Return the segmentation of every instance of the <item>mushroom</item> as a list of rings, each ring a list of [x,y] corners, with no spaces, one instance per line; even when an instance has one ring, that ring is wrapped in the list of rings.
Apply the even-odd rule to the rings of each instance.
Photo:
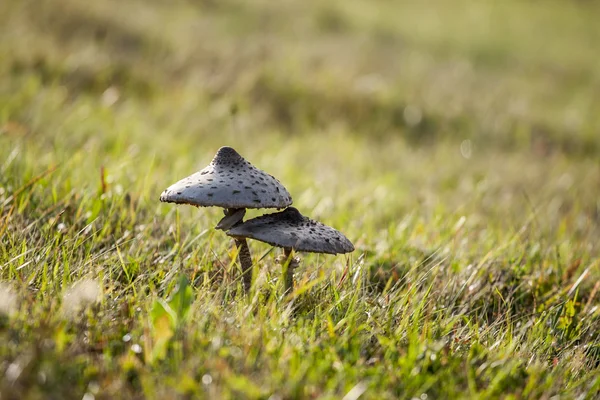
[[[164,190],[160,197],[160,201],[206,207],[211,206],[218,206],[224,208],[225,217],[217,224],[216,229],[230,229],[241,223],[245,214],[245,208],[284,208],[292,204],[292,197],[285,188],[276,178],[257,168],[247,161],[231,147],[221,147],[209,165],[203,169],[175,183]],[[238,250],[238,257],[241,265],[245,290],[249,290],[252,278],[251,273],[252,261],[247,243],[244,238],[234,239]]]
[[[334,254],[352,252],[354,248],[353,244],[340,232],[331,227],[305,217],[295,207],[289,207],[283,211],[261,216],[236,225],[230,229],[226,233],[237,240],[249,238],[261,241],[284,249],[284,255],[288,266],[285,281],[285,288],[286,292],[293,288],[293,271],[299,264],[298,260],[293,257],[293,251]]]

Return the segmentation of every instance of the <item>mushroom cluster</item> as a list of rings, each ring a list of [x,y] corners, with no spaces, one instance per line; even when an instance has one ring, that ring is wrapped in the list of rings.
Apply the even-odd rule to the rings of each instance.
[[[248,238],[258,240],[284,249],[285,263],[287,270],[285,281],[286,292],[293,287],[293,272],[299,261],[293,256],[294,252],[308,252],[334,254],[351,252],[355,249],[351,242],[339,231],[304,216],[295,208],[289,207],[292,203],[292,197],[283,185],[271,175],[255,167],[230,147],[221,147],[209,165],[205,168],[169,186],[160,196],[160,201],[205,207],[212,206],[223,207],[225,216],[217,223],[216,228],[224,231],[235,240],[238,251],[238,258],[241,266],[244,288],[249,291],[252,280],[252,261],[247,242]],[[243,219],[247,208],[255,209],[270,208],[285,209],[280,212],[265,215],[245,221]]]

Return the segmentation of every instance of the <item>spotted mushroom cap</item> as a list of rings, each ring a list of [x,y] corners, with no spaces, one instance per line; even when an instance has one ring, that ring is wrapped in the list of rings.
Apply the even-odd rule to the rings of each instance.
[[[230,229],[226,234],[236,238],[249,238],[265,242],[274,246],[292,248],[297,251],[334,254],[352,252],[354,248],[353,244],[340,232],[331,227],[305,217],[296,208],[290,207],[281,212],[264,215],[244,222]]]
[[[200,171],[169,186],[160,196],[160,201],[182,204],[188,204],[198,206],[219,206],[225,208],[283,208],[292,204],[291,195],[277,179],[263,171],[255,167],[241,156],[231,147],[221,147],[209,165]]]

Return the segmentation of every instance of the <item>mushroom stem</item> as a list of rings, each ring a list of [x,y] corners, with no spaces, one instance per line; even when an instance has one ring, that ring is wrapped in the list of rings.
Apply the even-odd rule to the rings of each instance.
[[[293,276],[294,270],[299,264],[298,260],[293,256],[293,252],[291,248],[284,248],[284,267],[287,263],[287,269],[285,269],[285,293],[290,293],[293,289]]]
[[[246,238],[235,239],[236,246],[238,250],[238,259],[240,263],[242,271],[242,277],[245,291],[247,294],[250,290],[252,282],[252,260]],[[235,226],[243,222],[243,217],[245,213],[245,209],[238,209],[229,208],[224,211],[225,217],[220,223],[227,218],[236,215],[238,215],[228,228]],[[243,212],[239,211],[243,210]]]
[[[224,216],[218,223],[214,228],[226,231],[239,224],[242,223],[246,210],[245,208],[238,208],[240,209],[233,208],[224,209]]]
[[[241,239],[235,239],[235,242],[238,249],[238,258],[241,265],[242,271],[242,275],[244,286],[245,291],[247,294],[250,290],[252,281],[252,263],[251,256],[247,242],[245,238]]]

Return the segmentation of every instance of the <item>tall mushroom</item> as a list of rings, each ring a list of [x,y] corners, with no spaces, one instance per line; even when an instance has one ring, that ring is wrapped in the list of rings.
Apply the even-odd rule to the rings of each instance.
[[[246,208],[284,208],[292,204],[292,197],[285,188],[276,178],[257,168],[247,161],[231,147],[221,147],[209,165],[203,169],[175,183],[164,190],[160,197],[160,201],[206,207],[211,206],[224,207],[225,216],[217,225],[217,229],[229,229],[242,222]],[[242,269],[244,286],[247,291],[250,287],[252,278],[251,273],[252,261],[247,243],[244,238],[234,239],[238,249],[238,256]]]
[[[261,216],[236,225],[225,233],[237,240],[249,238],[261,241],[284,249],[284,254],[289,263],[285,279],[285,288],[286,292],[293,288],[293,272],[299,261],[292,257],[293,251],[334,254],[348,253],[354,250],[353,244],[340,232],[331,227],[305,217],[295,207],[289,207],[283,211]]]

